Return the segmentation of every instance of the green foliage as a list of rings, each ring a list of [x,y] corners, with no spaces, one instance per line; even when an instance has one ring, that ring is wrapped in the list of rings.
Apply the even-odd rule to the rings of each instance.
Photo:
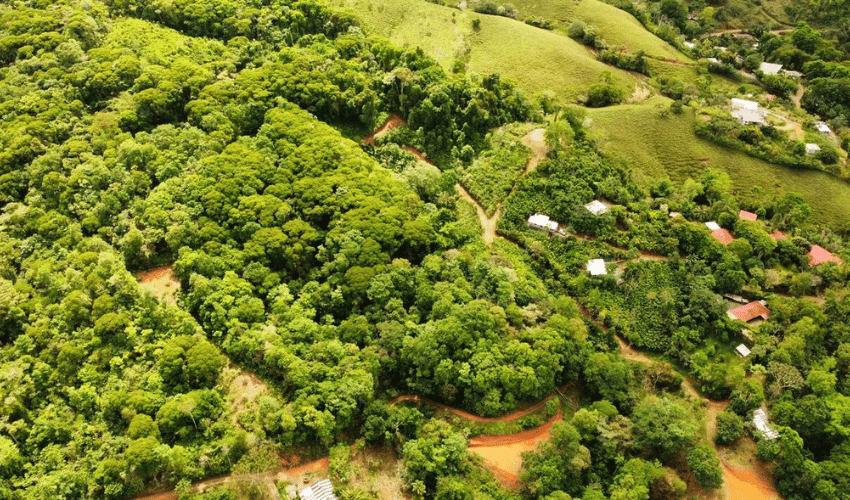
[[[637,405],[633,413],[634,432],[638,445],[650,450],[663,460],[671,457],[690,448],[695,440],[698,429],[698,423],[684,406],[674,399],[667,397],[651,397]]]
[[[722,472],[719,459],[713,449],[709,446],[700,444],[691,449],[688,453],[687,457],[688,465],[695,477],[698,483],[704,488],[713,489],[719,488],[723,483]]]
[[[742,419],[736,414],[727,410],[718,414],[716,423],[717,429],[714,439],[715,442],[722,445],[730,444],[737,440],[743,433],[744,428]]]
[[[607,106],[620,103],[626,96],[626,91],[617,85],[609,72],[603,72],[600,77],[600,81],[590,86],[585,103],[586,106],[594,108]]]

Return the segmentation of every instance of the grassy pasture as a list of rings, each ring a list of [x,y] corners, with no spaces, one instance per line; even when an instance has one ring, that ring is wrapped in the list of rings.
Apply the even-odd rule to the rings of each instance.
[[[623,46],[632,52],[642,50],[654,58],[684,62],[690,62],[689,58],[667,43],[645,29],[631,14],[598,0],[516,0],[512,2],[518,9],[520,19],[538,15],[553,22],[558,29],[566,30],[574,19],[579,19],[598,28],[602,37],[612,46]]]
[[[481,74],[498,73],[504,78],[514,81],[528,94],[552,90],[564,102],[574,102],[605,71],[610,71],[630,95],[637,79],[633,75],[597,61],[588,49],[564,35],[533,27],[516,20],[459,10],[430,3],[423,0],[328,0],[331,5],[348,9],[360,19],[368,33],[385,37],[402,46],[419,47],[449,70],[455,59],[466,61],[470,71]],[[480,31],[474,32],[471,26],[474,18],[480,18]]]
[[[678,185],[690,177],[697,177],[704,169],[709,167],[726,171],[734,182],[737,194],[742,201],[761,199],[791,191],[801,194],[813,208],[812,220],[844,228],[850,219],[850,184],[820,171],[800,170],[770,164],[737,151],[719,146],[698,138],[693,132],[694,112],[688,109],[681,115],[670,114],[666,117],[661,116],[660,109],[669,106],[670,99],[655,97],[643,103],[587,110],[587,124],[603,151],[614,156],[624,158],[635,168],[637,181],[644,186],[654,179],[668,177]],[[763,193],[754,192],[753,188],[760,188]]]

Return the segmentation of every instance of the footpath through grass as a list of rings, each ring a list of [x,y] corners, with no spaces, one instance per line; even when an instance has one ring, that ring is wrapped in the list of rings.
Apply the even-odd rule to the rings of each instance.
[[[420,47],[429,55],[435,58],[446,70],[450,70],[456,58],[468,64],[468,70],[482,75],[496,73],[515,82],[529,95],[537,92],[552,91],[564,102],[573,102],[597,81],[602,71],[610,71],[628,94],[632,93],[636,80],[633,75],[598,61],[588,49],[565,35],[533,27],[517,20],[480,14],[467,10],[463,11],[430,3],[423,0],[328,0],[329,4],[347,9],[358,17],[369,34],[382,36],[401,46]],[[472,20],[480,18],[480,30],[472,30]]]
[[[850,218],[850,184],[823,172],[810,170],[800,170],[770,164],[737,151],[719,146],[699,138],[693,133],[694,111],[686,108],[683,114],[662,116],[661,110],[669,108],[670,99],[655,97],[641,104],[615,106],[587,111],[588,127],[604,152],[626,159],[636,171],[636,181],[645,186],[654,179],[668,177],[678,185],[688,178],[697,178],[704,169],[709,167],[726,171],[734,181],[736,194],[744,201],[758,200],[764,197],[780,196],[789,191],[801,194],[813,208],[812,221],[830,224],[834,227],[843,227]]]

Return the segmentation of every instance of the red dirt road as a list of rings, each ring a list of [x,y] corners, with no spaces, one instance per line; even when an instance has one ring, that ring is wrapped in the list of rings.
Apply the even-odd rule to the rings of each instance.
[[[375,139],[388,132],[398,127],[406,125],[406,121],[397,115],[391,114],[383,124],[370,135],[362,138],[362,141],[370,144],[374,144]]]

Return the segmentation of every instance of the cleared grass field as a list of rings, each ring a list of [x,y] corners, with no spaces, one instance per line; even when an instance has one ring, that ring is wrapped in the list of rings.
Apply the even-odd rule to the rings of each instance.
[[[654,97],[643,103],[587,110],[588,126],[604,152],[626,159],[636,170],[636,181],[645,185],[654,179],[668,177],[678,185],[690,177],[697,177],[708,167],[726,171],[734,182],[736,193],[742,201],[761,199],[794,191],[804,196],[813,209],[812,220],[844,228],[850,220],[850,184],[820,171],[798,170],[770,164],[737,151],[718,146],[699,138],[693,133],[694,113],[688,109],[681,115],[670,114],[666,117],[661,116],[660,110],[668,107],[671,101],[662,97]],[[752,191],[755,187],[761,188],[763,195]]]
[[[630,14],[598,0],[515,0],[511,3],[517,7],[520,19],[539,16],[552,22],[560,29],[566,30],[574,19],[579,19],[598,28],[602,37],[612,46],[623,46],[633,52],[640,50],[655,58],[685,62],[691,62],[689,58],[664,41],[648,31]]]
[[[419,0],[327,0],[331,5],[346,8],[360,19],[368,33],[383,36],[402,46],[419,47],[449,70],[456,58],[468,61],[468,69],[479,74],[499,73],[505,79],[513,80],[528,94],[551,90],[564,102],[573,102],[592,84],[596,82],[603,71],[610,71],[621,85],[630,94],[637,80],[630,74],[597,61],[585,47],[564,35],[536,28],[515,20],[445,7]],[[480,32],[474,32],[471,27],[474,18],[480,18]]]

